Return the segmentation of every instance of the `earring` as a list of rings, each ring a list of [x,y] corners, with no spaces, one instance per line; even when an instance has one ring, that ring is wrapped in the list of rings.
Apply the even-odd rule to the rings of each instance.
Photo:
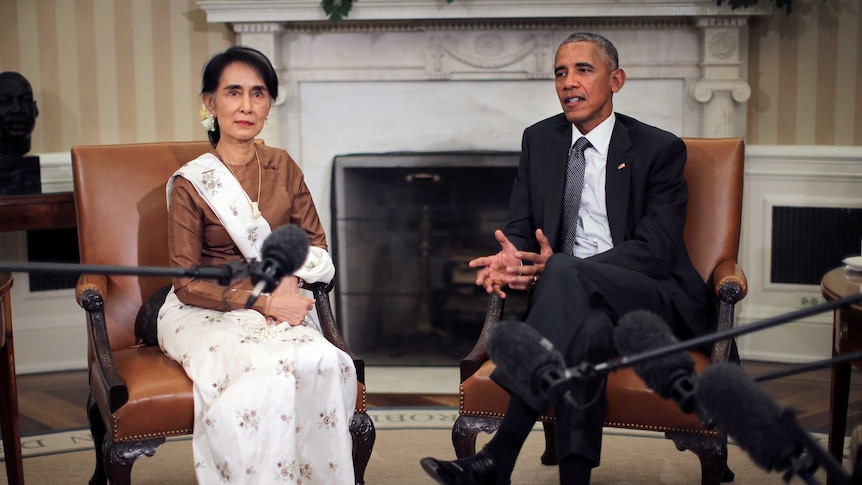
[[[265,125],[268,125],[269,118],[268,115],[265,119]]]

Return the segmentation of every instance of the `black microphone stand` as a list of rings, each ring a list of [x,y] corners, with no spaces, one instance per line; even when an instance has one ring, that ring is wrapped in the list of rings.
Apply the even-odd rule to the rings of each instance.
[[[802,443],[806,453],[797,458],[792,459],[790,467],[783,476],[784,482],[789,483],[794,475],[798,476],[810,485],[818,485],[819,483],[812,475],[822,464],[831,482],[840,485],[850,485],[854,482],[833,456],[826,452],[799,423],[793,410],[784,408],[779,418],[781,423],[792,432],[798,442]]]
[[[782,420],[791,426],[794,433],[798,438],[804,441],[809,452],[815,454],[818,461],[823,463],[825,467],[832,471],[827,470],[828,476],[839,483],[862,485],[862,456],[857,455],[856,462],[852,464],[853,468],[849,480],[838,463],[831,454],[825,453],[821,448],[798,423],[794,418],[785,418],[782,414]],[[804,364],[781,370],[769,372],[757,375],[752,378],[754,382],[762,382],[798,374],[825,367],[830,367],[834,365],[858,360],[862,360],[862,351],[855,352]],[[792,413],[792,411],[785,409],[783,413]],[[815,470],[817,465],[815,462]]]
[[[568,369],[564,372],[574,378],[590,378],[601,375],[648,360],[675,353],[689,350],[745,334],[769,328],[812,315],[834,310],[846,306],[862,302],[862,294],[857,294],[763,320],[757,323],[713,333],[656,349],[594,365],[584,363]],[[783,409],[780,418],[785,425],[789,427],[808,453],[794,459],[789,470],[784,475],[785,482],[789,482],[795,474],[811,485],[819,485],[812,473],[822,464],[831,480],[840,485],[849,485],[859,481],[859,477],[850,477],[835,459],[818,445],[806,430],[804,430],[795,418],[795,413],[789,409]],[[815,362],[802,366],[800,371],[784,371],[758,377],[757,382],[833,364],[856,360],[862,357],[862,351],[830,359]]]
[[[752,377],[755,382],[762,382],[784,377],[798,374],[821,368],[834,366],[832,365],[862,360],[862,351],[855,352],[834,357],[802,364],[785,369],[760,374]]]
[[[737,327],[713,333],[644,352],[630,356],[624,356],[617,360],[612,359],[602,363],[594,364],[583,362],[575,366],[565,369],[565,376],[570,379],[589,379],[604,375],[619,369],[631,366],[648,360],[691,349],[708,345],[737,336],[769,328],[812,315],[834,310],[841,307],[862,302],[862,293],[860,293],[774,317],[741,327]],[[856,360],[862,358],[862,351],[825,360],[819,361],[800,366],[800,370],[786,370],[777,372],[773,375],[765,375],[756,379],[756,381],[767,380],[810,370],[824,366]]]

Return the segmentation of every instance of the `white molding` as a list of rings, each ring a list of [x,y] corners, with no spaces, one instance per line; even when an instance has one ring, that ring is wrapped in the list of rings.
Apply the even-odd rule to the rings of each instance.
[[[753,15],[766,15],[773,11],[769,4],[733,10],[727,2],[719,8],[714,0],[677,1],[657,0],[618,0],[612,3],[605,0],[456,0],[451,5],[442,0],[361,0],[354,3],[352,10],[347,17],[347,21],[416,20],[543,18],[556,18],[661,17],[681,17],[702,16],[741,17]],[[209,23],[284,22],[315,22],[328,21],[319,0],[213,0],[198,2],[198,6],[205,10]]]
[[[740,244],[740,262],[748,278],[749,288],[748,295],[738,307],[737,316],[738,326],[781,315],[824,301],[819,285],[779,284],[770,282],[772,209],[775,205],[802,207],[839,207],[862,208],[862,147],[850,146],[798,146],[752,145],[746,147],[742,238]],[[746,359],[787,362],[805,362],[831,357],[832,313],[828,312],[815,315],[768,330],[739,336],[740,355]],[[836,260],[835,267],[842,263]]]
[[[29,292],[29,275],[25,273],[13,273],[14,279],[10,297],[17,373],[22,374],[80,369],[86,368],[87,358],[87,341],[85,313],[77,304],[74,297],[74,289],[55,290],[40,292]],[[22,243],[24,232],[18,234]],[[3,238],[16,236],[3,234]]]
[[[63,192],[73,190],[71,159],[71,152],[54,152],[37,154],[40,161],[40,168],[42,192]]]
[[[832,326],[831,319],[827,322],[815,321],[805,321],[795,322],[770,330],[743,335],[738,338],[737,342],[741,358],[745,360],[792,363],[804,363],[820,360],[831,356],[831,336]],[[741,320],[738,324],[745,325],[756,321]]]

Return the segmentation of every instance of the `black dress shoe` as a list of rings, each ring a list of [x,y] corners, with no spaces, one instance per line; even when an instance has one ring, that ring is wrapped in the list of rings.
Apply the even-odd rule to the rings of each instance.
[[[445,485],[508,485],[509,481],[498,481],[494,460],[490,455],[482,451],[471,457],[450,461],[443,461],[428,457],[420,461],[422,468],[439,483]]]

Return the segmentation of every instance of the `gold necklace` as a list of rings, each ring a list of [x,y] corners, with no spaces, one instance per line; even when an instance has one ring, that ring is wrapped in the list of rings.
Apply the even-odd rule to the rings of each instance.
[[[261,195],[262,180],[261,177],[262,170],[257,149],[255,145],[253,148],[258,167],[258,188],[257,201],[251,201],[252,216],[256,219],[260,218],[262,214],[259,209],[259,203]],[[239,179],[229,163],[216,151],[219,159],[229,170],[240,185],[241,186]]]

